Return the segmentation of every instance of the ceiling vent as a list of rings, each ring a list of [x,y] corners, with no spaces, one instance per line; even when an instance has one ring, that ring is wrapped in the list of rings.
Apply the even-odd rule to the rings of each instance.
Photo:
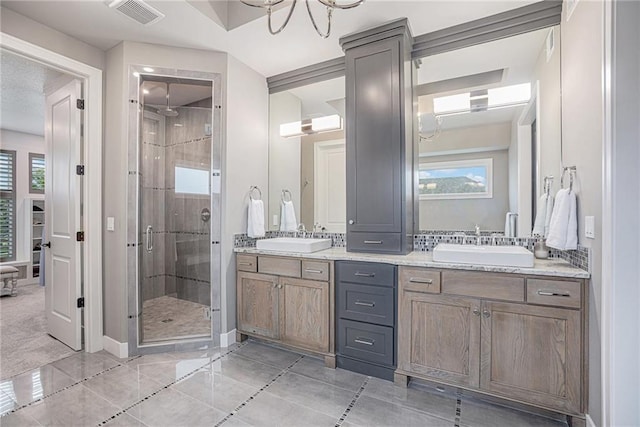
[[[109,8],[113,8],[122,14],[130,18],[143,25],[150,25],[166,17],[161,12],[140,0],[114,0],[109,4]]]

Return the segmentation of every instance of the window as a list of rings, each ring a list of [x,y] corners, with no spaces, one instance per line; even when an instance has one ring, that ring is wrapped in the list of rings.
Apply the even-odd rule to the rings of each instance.
[[[421,200],[438,199],[461,199],[484,198],[492,198],[492,168],[493,158],[457,161],[426,163],[421,163],[419,171],[419,192]]]
[[[209,171],[207,170],[187,167],[175,166],[175,192],[178,193],[196,195],[209,195]]]
[[[15,223],[16,189],[15,173],[16,151],[0,150],[0,262],[15,260],[15,241],[16,227]]]
[[[45,187],[45,159],[43,154],[29,153],[30,175],[29,179],[30,185],[29,193],[37,193],[41,194],[44,193]]]

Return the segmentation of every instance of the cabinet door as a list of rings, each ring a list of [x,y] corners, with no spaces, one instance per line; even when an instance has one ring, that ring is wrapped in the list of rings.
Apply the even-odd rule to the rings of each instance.
[[[237,272],[237,305],[238,329],[243,332],[260,335],[269,338],[277,339],[279,335],[278,312],[279,303],[278,294],[278,277],[269,275],[243,272]]]
[[[452,297],[414,292],[402,292],[399,314],[398,343],[398,366],[400,370],[424,377],[477,388],[479,383],[480,313],[480,300]]]
[[[329,352],[329,283],[307,280],[288,278],[280,278],[280,336],[282,342],[314,351]]]
[[[346,56],[347,118],[346,133],[347,187],[347,232],[401,233],[402,215],[402,187],[401,180],[403,176],[401,157],[403,144],[401,124],[403,120],[401,113],[400,68],[402,63],[400,57],[401,42],[397,39],[390,39],[386,41],[349,49]],[[347,245],[353,239],[347,238]],[[378,235],[375,240],[380,240]],[[387,239],[381,239],[386,243]]]
[[[564,411],[581,412],[580,402],[581,378],[581,345],[580,312],[575,310],[492,302],[484,302],[482,313],[481,372],[481,389]]]

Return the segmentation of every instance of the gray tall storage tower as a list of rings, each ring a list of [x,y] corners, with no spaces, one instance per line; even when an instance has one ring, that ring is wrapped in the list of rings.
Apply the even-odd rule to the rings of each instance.
[[[418,215],[416,184],[417,158],[414,125],[413,85],[415,68],[411,59],[412,38],[406,17],[369,30],[341,37],[340,42],[346,56],[346,101],[347,251],[398,254],[406,254],[412,250]]]

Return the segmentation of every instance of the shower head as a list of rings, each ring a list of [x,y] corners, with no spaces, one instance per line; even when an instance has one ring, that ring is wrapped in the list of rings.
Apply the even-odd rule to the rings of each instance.
[[[178,116],[178,112],[174,109],[173,110],[170,106],[169,100],[170,102],[169,88],[170,84],[166,82],[167,88],[167,96],[166,94],[167,103],[166,107],[157,110],[157,113],[164,116],[169,117],[173,117]]]

